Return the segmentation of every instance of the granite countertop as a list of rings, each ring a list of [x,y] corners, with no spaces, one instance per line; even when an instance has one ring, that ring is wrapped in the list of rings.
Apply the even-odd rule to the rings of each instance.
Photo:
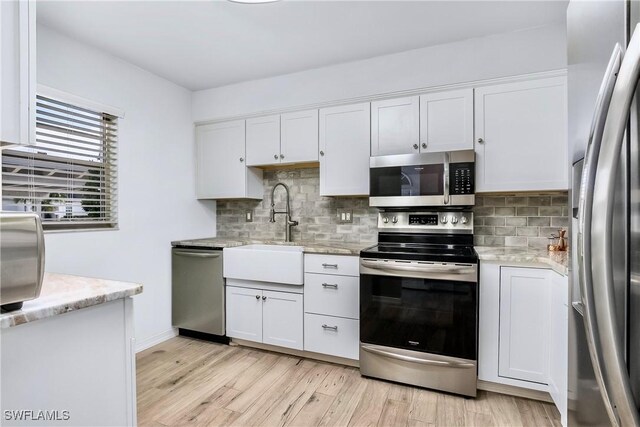
[[[490,261],[512,262],[523,263],[539,263],[548,265],[556,272],[563,275],[567,275],[568,271],[569,253],[565,251],[563,252],[550,252],[545,249],[541,249],[520,247],[503,247],[475,246],[475,249],[479,256],[479,260]]]
[[[52,273],[45,273],[40,296],[36,299],[24,302],[22,309],[0,314],[0,328],[7,328],[39,320],[88,307],[93,306],[142,293],[143,288],[140,284]]]
[[[279,245],[302,246],[304,253],[315,254],[348,255],[359,255],[360,251],[375,244],[373,243],[353,243],[331,242],[317,242],[299,241],[289,242],[265,240],[244,240],[221,238],[209,238],[173,241],[171,246],[186,246],[208,248],[225,248],[241,246],[251,244],[274,244]]]

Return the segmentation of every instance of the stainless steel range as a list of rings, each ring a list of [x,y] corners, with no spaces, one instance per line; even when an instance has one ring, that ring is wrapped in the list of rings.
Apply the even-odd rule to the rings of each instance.
[[[378,219],[378,244],[361,252],[360,259],[360,370],[362,375],[394,381],[470,396],[476,396],[477,371],[478,286],[478,258],[473,246],[473,213],[468,211],[431,212],[417,211],[391,211],[380,213]]]

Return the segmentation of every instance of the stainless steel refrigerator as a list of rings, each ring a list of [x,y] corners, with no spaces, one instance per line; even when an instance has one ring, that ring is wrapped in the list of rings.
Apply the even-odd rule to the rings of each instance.
[[[572,161],[572,219],[571,223],[572,253],[570,284],[569,334],[568,425],[573,426],[607,425],[639,426],[640,380],[640,208],[639,115],[637,88],[640,65],[640,4],[636,0],[611,0],[607,1],[570,1],[567,14],[569,123],[569,148]]]

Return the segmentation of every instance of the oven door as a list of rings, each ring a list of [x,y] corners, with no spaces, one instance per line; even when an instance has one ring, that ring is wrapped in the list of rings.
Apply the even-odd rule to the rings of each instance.
[[[360,343],[415,351],[466,360],[477,360],[477,264],[409,262],[362,258],[360,272]]]
[[[400,155],[376,157],[371,157],[370,180],[370,206],[383,207],[433,206],[444,206],[448,204],[449,193],[448,188],[447,152],[426,155]]]

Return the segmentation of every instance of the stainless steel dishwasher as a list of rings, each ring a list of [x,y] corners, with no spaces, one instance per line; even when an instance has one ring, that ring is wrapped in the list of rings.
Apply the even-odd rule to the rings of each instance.
[[[181,335],[185,335],[208,339],[225,338],[225,291],[223,275],[223,254],[222,249],[207,249],[184,246],[177,246],[172,248],[172,325],[178,328]]]

